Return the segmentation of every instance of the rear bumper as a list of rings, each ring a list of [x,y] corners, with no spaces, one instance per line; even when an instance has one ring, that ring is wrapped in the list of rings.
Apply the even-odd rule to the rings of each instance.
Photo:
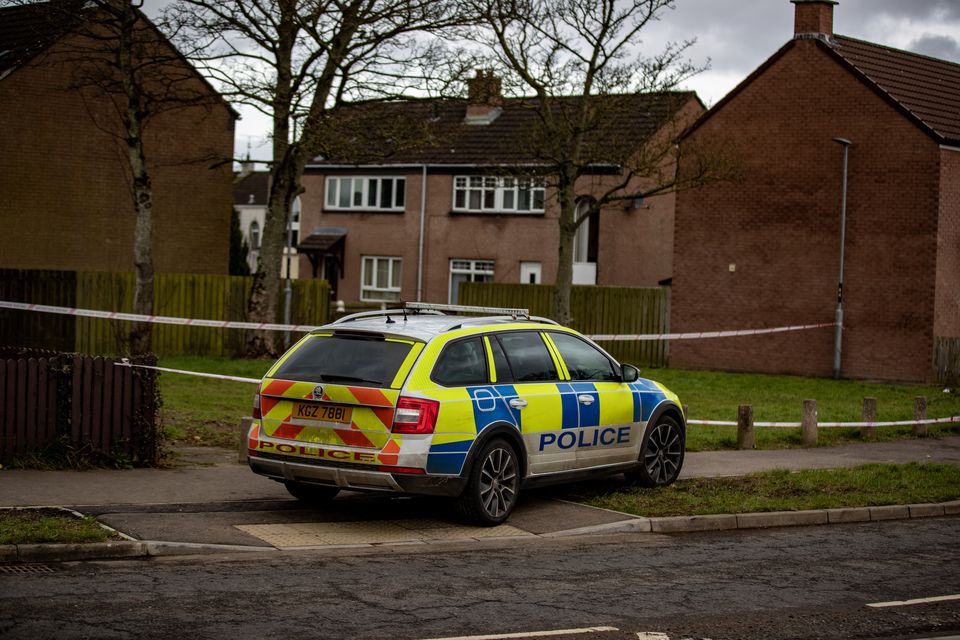
[[[461,494],[466,482],[465,478],[453,476],[438,476],[399,474],[368,470],[354,466],[336,466],[319,463],[303,463],[275,457],[252,456],[247,459],[252,472],[280,481],[290,481],[335,486],[343,490],[372,491],[453,497]]]

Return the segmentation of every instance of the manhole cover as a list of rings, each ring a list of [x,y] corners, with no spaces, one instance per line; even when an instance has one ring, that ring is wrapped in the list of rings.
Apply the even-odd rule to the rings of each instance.
[[[26,574],[51,573],[54,571],[52,567],[42,564],[22,564],[18,565],[0,565],[0,574]]]

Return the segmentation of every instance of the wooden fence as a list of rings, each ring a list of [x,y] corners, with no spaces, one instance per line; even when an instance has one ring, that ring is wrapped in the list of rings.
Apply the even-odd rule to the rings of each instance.
[[[960,338],[935,337],[934,344],[934,373],[936,382],[945,386],[960,386]]]
[[[121,459],[132,464],[153,465],[157,460],[156,420],[157,406],[154,371],[116,366],[113,359],[44,352],[6,350],[0,353],[0,461],[5,463],[60,447],[72,451],[71,455],[102,463]],[[143,364],[155,364],[155,359],[139,360]]]
[[[588,335],[609,334],[620,335],[668,333],[670,293],[668,288],[647,288],[574,286],[571,293],[572,327]],[[554,285],[505,284],[497,283],[461,283],[458,297],[462,304],[485,306],[528,308],[533,315],[552,317]],[[620,361],[646,367],[666,367],[668,356],[667,341],[645,341],[600,341],[600,345]]]
[[[109,311],[132,312],[134,285],[134,273],[75,272],[0,270],[0,299],[5,300]],[[0,343],[94,354],[118,354],[126,352],[130,322],[54,315],[0,309]],[[155,277],[154,315],[217,320],[246,320],[246,300],[252,284],[252,277],[161,273]],[[243,352],[247,334],[244,330],[154,324],[153,329],[153,351],[160,355],[195,355],[234,356]],[[329,288],[326,282],[314,280],[292,280],[291,323],[296,324],[324,324],[329,318]],[[276,321],[283,322],[281,290],[281,306]]]

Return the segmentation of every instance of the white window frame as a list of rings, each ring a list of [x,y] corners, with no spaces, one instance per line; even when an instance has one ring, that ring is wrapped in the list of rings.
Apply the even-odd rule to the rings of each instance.
[[[454,304],[454,287],[453,285],[454,275],[469,275],[469,282],[476,282],[475,276],[489,276],[491,282],[493,281],[495,266],[495,261],[487,259],[473,259],[451,258],[449,262],[448,297],[448,303]],[[468,266],[456,265],[454,263],[468,263]]]
[[[468,175],[455,175],[453,181],[453,211],[460,212],[495,213],[539,214],[544,212],[545,194],[545,183],[543,179],[496,176]],[[526,206],[520,206],[523,198],[526,202]]]
[[[402,258],[393,256],[371,256],[363,255],[361,261],[360,300],[372,302],[397,302],[401,299],[402,283]],[[378,266],[380,261],[387,261],[387,283],[377,283],[376,279],[379,272]],[[395,272],[399,284],[393,285]],[[382,294],[396,294],[391,296]],[[368,284],[368,273],[370,276]]]
[[[357,211],[404,211],[406,193],[404,176],[326,176],[325,187],[325,210]],[[380,200],[385,183],[391,183],[392,199],[390,206],[381,206]],[[350,193],[344,198],[341,192],[349,180]],[[402,192],[398,189],[398,185],[402,185]],[[371,188],[375,182],[375,187]]]

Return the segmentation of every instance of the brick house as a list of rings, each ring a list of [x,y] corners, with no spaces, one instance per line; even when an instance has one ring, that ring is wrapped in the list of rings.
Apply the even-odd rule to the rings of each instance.
[[[833,322],[838,294],[840,255],[843,145],[834,139],[850,141],[843,292],[842,377],[918,381],[931,379],[935,343],[960,336],[960,65],[834,34],[832,0],[791,0],[795,5],[795,36],[701,118],[682,144],[724,144],[738,157],[742,181],[714,185],[682,193],[677,198],[671,331],[689,331],[766,327]],[[832,328],[759,337],[677,342],[671,345],[671,366],[827,376],[833,374],[834,332]]]
[[[0,267],[84,271],[130,271],[133,267],[134,217],[130,172],[114,106],[106,97],[76,87],[82,36],[69,29],[68,20],[52,19],[43,3],[0,9],[0,177],[0,216],[5,231],[0,236]],[[199,104],[158,114],[145,129],[145,149],[153,187],[154,267],[160,272],[227,273],[228,266],[233,144],[235,113],[148,21],[142,29],[155,35],[157,46],[166,47],[194,96],[204,96]]]
[[[419,100],[388,103],[378,107],[378,118],[404,120],[414,127],[422,125],[431,129],[430,143],[412,147],[361,165],[318,158],[308,166],[303,179],[300,276],[328,278],[339,298],[349,303],[406,300],[456,303],[459,282],[551,283],[555,279],[558,257],[558,205],[546,181],[516,177],[516,169],[537,164],[519,140],[534,125],[535,113],[522,98],[502,98],[497,77],[480,72],[468,82],[468,100]],[[673,194],[612,205],[581,226],[575,242],[574,284],[656,286],[672,276]],[[705,108],[693,92],[618,96],[618,138],[637,145],[676,126],[688,126]],[[621,167],[603,166],[577,186],[581,193],[620,177]]]

